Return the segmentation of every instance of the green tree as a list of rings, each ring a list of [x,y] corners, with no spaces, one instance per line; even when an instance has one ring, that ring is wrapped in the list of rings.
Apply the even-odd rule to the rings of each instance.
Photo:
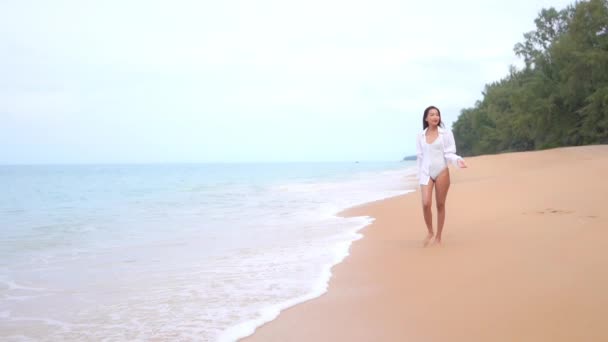
[[[459,151],[464,155],[470,155],[539,149],[559,146],[602,143],[608,142],[608,0],[590,0],[577,2],[559,11],[553,8],[543,9],[535,20],[536,30],[524,34],[524,41],[514,47],[515,54],[524,59],[525,65],[521,71],[512,67],[507,77],[485,86],[482,100],[477,102],[473,108],[463,109],[453,127]]]

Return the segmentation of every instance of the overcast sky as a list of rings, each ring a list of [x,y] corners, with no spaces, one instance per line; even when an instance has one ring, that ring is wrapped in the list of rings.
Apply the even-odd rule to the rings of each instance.
[[[422,109],[431,104],[438,106],[448,128],[462,109],[475,105],[485,84],[505,77],[511,64],[521,65],[512,46],[523,40],[523,33],[532,30],[539,10],[552,6],[561,9],[574,1],[513,0],[509,1],[466,0],[456,1],[351,0],[135,1],[123,0],[85,1],[20,1],[1,1],[0,5],[0,163],[87,163],[206,162],[398,160],[414,152],[415,134],[421,130]]]

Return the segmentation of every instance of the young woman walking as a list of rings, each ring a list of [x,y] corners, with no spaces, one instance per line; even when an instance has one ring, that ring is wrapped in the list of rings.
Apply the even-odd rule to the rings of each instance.
[[[428,233],[424,241],[425,248],[434,237],[434,244],[441,244],[442,233],[445,220],[445,203],[450,184],[450,178],[448,166],[448,162],[461,168],[466,168],[467,166],[463,158],[457,155],[455,141],[452,132],[442,127],[440,110],[436,107],[431,106],[425,109],[423,117],[423,131],[417,135],[417,161],[419,182],[421,189],[423,214]],[[437,233],[433,228],[431,205],[433,188],[435,192],[437,213]]]

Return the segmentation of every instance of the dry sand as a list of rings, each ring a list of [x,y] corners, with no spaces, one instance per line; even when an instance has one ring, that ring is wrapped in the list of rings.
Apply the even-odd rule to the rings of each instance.
[[[259,328],[247,341],[593,341],[608,341],[608,145],[602,145],[467,158],[469,169],[451,169],[452,184],[446,203],[447,212],[442,247],[421,248],[426,232],[422,215],[419,192],[371,203],[347,210],[344,214],[350,216],[369,215],[377,220],[362,231],[364,238],[353,243],[348,258],[334,267],[327,294],[283,311],[277,319]]]

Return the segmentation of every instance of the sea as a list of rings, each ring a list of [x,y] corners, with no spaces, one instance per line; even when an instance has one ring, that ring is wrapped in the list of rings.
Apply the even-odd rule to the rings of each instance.
[[[331,276],[331,268],[347,256],[351,243],[361,237],[359,230],[373,221],[370,217],[343,218],[335,215],[341,210],[364,203],[411,192],[416,187],[414,162],[341,162],[337,163],[157,164],[116,165],[0,165],[0,341],[234,341],[253,333],[255,328],[275,318],[281,310],[324,294]]]

